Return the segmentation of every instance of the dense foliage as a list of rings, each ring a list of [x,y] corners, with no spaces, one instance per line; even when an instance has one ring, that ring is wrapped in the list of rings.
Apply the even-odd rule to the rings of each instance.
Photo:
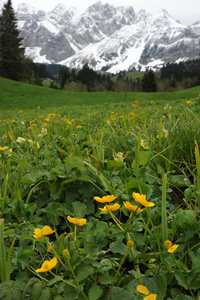
[[[155,93],[150,93],[151,101],[146,102],[134,100],[122,104],[116,94],[116,102],[112,104],[85,105],[84,101],[78,105],[66,105],[62,107],[30,110],[19,109],[5,112],[1,115],[0,140],[0,265],[0,299],[51,299],[60,300],[68,299],[111,300],[124,299],[128,300],[137,299],[175,300],[199,298],[200,273],[199,269],[200,253],[199,233],[200,223],[200,200],[199,196],[200,182],[200,159],[199,150],[200,132],[199,116],[200,108],[198,95],[192,99],[167,102],[163,105],[154,99]],[[63,92],[50,90],[52,93],[63,94]],[[48,90],[37,86],[41,91]]]

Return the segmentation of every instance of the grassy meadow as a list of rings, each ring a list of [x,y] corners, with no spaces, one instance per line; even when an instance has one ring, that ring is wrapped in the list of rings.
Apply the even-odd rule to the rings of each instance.
[[[170,93],[116,93],[110,92],[92,93],[65,92],[44,87],[33,86],[0,78],[0,254],[0,299],[20,299],[43,300],[54,299],[125,300],[200,299],[200,156],[199,152],[200,138],[200,86],[186,90]]]

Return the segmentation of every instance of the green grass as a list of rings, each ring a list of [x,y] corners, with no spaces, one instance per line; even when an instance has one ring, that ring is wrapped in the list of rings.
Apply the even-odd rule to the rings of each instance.
[[[121,94],[108,92],[96,93],[82,93],[64,92],[0,79],[0,218],[6,226],[1,228],[0,261],[4,261],[4,247],[7,254],[10,281],[0,277],[0,294],[10,299],[10,291],[15,291],[19,299],[84,299],[95,299],[104,300],[121,298],[126,299],[144,299],[138,290],[138,283],[146,286],[150,293],[157,294],[157,299],[200,299],[200,281],[199,268],[200,254],[199,232],[200,224],[199,179],[200,103],[200,87],[173,93],[135,93]],[[99,210],[105,205],[94,198],[106,196],[111,196],[117,206],[117,211],[108,214]],[[43,266],[44,260],[52,260],[55,255],[60,260],[52,273],[35,273]],[[53,230],[50,238],[36,236],[44,226],[48,226]],[[86,224],[81,227],[71,223],[69,216],[86,220]],[[134,212],[134,206],[138,203],[143,206],[141,213]],[[5,264],[0,264],[0,274],[5,273]],[[50,244],[54,244],[53,252],[47,252]],[[146,208],[146,199],[151,204]],[[137,195],[142,192],[146,197]],[[168,250],[176,252],[170,254]]]
[[[1,110],[26,109],[36,109],[40,106],[41,110],[50,107],[61,107],[67,105],[94,105],[110,103],[116,103],[123,102],[130,103],[137,99],[137,100],[141,101],[141,105],[145,105],[149,103],[149,101],[156,101],[157,104],[162,104],[173,101],[178,101],[184,99],[190,99],[197,96],[200,92],[200,86],[195,87],[190,89],[181,91],[166,93],[143,93],[139,92],[135,93],[125,93],[103,92],[87,93],[89,92],[64,92],[59,90],[55,90],[33,85],[25,84],[18,82],[13,81],[2,78],[0,78],[0,106]]]

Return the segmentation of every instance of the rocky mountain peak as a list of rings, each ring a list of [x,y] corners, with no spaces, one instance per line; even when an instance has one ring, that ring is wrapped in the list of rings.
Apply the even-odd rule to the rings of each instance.
[[[117,72],[134,67],[142,69],[149,68],[158,68],[168,62],[174,62],[180,59],[185,60],[194,58],[200,56],[199,48],[200,40],[200,22],[187,27],[174,20],[164,8],[160,13],[153,15],[149,15],[144,9],[135,14],[134,8],[130,6],[124,6],[116,7],[112,5],[102,4],[99,0],[80,14],[75,8],[69,8],[62,4],[58,4],[51,12],[46,13],[40,10],[35,9],[23,3],[18,7],[17,13],[22,35],[26,41],[26,53],[34,58],[34,62],[41,62],[58,63],[66,65],[70,67],[82,67],[86,62],[92,67],[97,70],[105,69],[113,72]]]

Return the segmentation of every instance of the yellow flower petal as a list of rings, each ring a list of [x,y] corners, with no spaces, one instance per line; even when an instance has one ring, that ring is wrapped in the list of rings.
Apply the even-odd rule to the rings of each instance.
[[[101,203],[109,203],[115,200],[116,198],[118,198],[113,195],[109,195],[105,196],[101,197],[103,198],[98,197],[94,197],[95,200]]]
[[[143,300],[156,300],[157,296],[157,294],[151,294],[145,297],[144,298]]]
[[[51,244],[47,250],[47,252],[51,252],[53,250],[54,246],[54,243],[52,246]]]
[[[137,206],[133,205],[128,201],[125,202],[127,203],[123,202],[125,207],[130,210],[134,212],[135,212],[135,211],[139,213],[143,211],[144,210],[146,209],[141,209]]]
[[[142,205],[146,207],[153,207],[155,204],[152,202],[148,202],[146,199],[146,195],[141,194],[137,193],[133,193],[132,195],[135,201]]]
[[[111,211],[115,211],[119,209],[120,207],[120,205],[119,204],[116,204],[112,205],[108,205],[103,207],[105,208],[100,208],[98,209],[104,212],[108,212],[108,210]]]
[[[173,253],[178,247],[179,245],[178,244],[174,244],[173,246],[168,249],[169,254],[170,253]]]
[[[34,230],[34,234],[33,237],[35,238],[39,238],[43,237],[47,235],[49,235],[55,232],[55,229],[53,232],[52,230],[49,226],[45,226],[40,230],[39,228],[35,228]]]
[[[82,226],[86,224],[87,220],[84,218],[79,219],[77,218],[73,218],[69,216],[67,216],[67,218],[69,222],[79,226]]]
[[[41,272],[45,272],[49,271],[54,267],[57,265],[58,261],[57,262],[57,257],[54,257],[52,260],[48,261],[44,261],[44,263],[43,263],[41,268],[36,270],[37,273]]]
[[[140,286],[137,286],[137,291],[145,295],[149,295],[150,293],[148,289],[146,289],[148,288],[142,285],[138,285]]]

